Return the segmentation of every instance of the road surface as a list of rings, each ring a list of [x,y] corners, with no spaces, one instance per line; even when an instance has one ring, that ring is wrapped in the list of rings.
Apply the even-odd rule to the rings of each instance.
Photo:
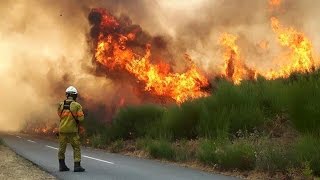
[[[18,154],[22,156],[36,164],[46,171],[57,177],[58,179],[77,180],[155,180],[229,180],[237,178],[219,175],[215,175],[196,170],[180,167],[173,165],[150,160],[141,159],[115,154],[107,153],[100,150],[96,150],[88,148],[82,148],[82,164],[86,171],[82,173],[74,173],[73,171],[65,172],[58,172],[58,166],[57,153],[58,147],[57,143],[52,141],[27,136],[17,135],[1,135],[7,146],[8,146]],[[73,158],[71,146],[69,144],[66,155],[66,162],[70,169],[73,170]]]

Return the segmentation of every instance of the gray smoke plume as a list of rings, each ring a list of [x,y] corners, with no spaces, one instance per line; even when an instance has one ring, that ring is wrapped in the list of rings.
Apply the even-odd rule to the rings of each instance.
[[[152,37],[160,37],[160,46],[168,51],[159,55],[164,55],[176,71],[183,71],[185,67],[184,53],[188,53],[198,66],[210,77],[215,74],[220,74],[219,70],[223,62],[221,48],[218,43],[219,35],[224,32],[230,32],[239,36],[238,44],[241,48],[241,55],[248,66],[255,66],[261,68],[269,68],[275,56],[283,51],[279,46],[270,26],[270,16],[277,16],[283,24],[296,27],[307,35],[313,41],[315,50],[320,48],[320,39],[319,35],[320,27],[316,20],[319,15],[318,9],[320,1],[308,0],[283,0],[283,4],[275,11],[270,10],[267,0],[222,0],[192,0],[188,1],[172,0],[151,1],[147,0],[58,0],[53,2],[49,0],[2,0],[0,4],[0,74],[1,78],[0,93],[0,130],[18,130],[26,123],[33,120],[52,121],[59,121],[55,111],[58,102],[64,98],[64,90],[69,85],[77,86],[81,95],[80,101],[86,99],[86,107],[90,110],[89,114],[95,114],[103,120],[110,118],[123,98],[130,103],[143,103],[144,99],[135,90],[136,86],[129,83],[124,79],[115,80],[97,72],[92,60],[93,56],[89,36],[90,26],[87,18],[91,8],[98,7],[105,8],[118,17],[122,15],[129,16],[134,24],[138,24]],[[261,51],[258,44],[262,42],[268,42],[269,48],[268,52]]]

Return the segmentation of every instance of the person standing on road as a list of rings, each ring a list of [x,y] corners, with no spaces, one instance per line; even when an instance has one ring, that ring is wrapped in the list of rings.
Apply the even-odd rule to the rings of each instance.
[[[82,110],[82,106],[76,101],[78,93],[77,88],[71,86],[66,89],[66,97],[67,99],[60,103],[58,109],[58,114],[60,118],[59,131],[59,150],[58,154],[59,162],[59,171],[69,171],[69,169],[65,163],[65,154],[67,145],[69,142],[72,146],[74,154],[74,172],[83,172],[86,170],[80,166],[81,158],[80,142],[79,129],[79,124],[84,121],[84,114]]]

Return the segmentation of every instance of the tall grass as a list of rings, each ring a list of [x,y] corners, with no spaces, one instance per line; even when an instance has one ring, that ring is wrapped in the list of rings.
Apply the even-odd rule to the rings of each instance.
[[[196,128],[200,118],[201,114],[202,105],[202,101],[200,100],[195,100],[183,104],[180,106],[173,106],[166,111],[165,112],[161,121],[163,129],[167,131],[167,134],[171,134],[173,139],[193,138],[197,137],[197,133]]]
[[[289,79],[266,80],[260,76],[257,81],[244,81],[239,86],[223,80],[218,82],[217,87],[210,97],[189,101],[179,105],[174,105],[166,108],[162,108],[155,105],[146,105],[139,107],[127,107],[121,110],[117,115],[114,121],[114,128],[118,134],[117,137],[126,139],[130,136],[137,137],[150,136],[156,138],[181,139],[186,138],[190,139],[200,137],[215,138],[219,136],[227,136],[241,130],[250,130],[261,127],[265,122],[273,120],[276,115],[287,114],[297,130],[303,133],[311,133],[315,135],[320,135],[320,122],[317,117],[320,117],[320,72],[316,72],[308,75],[294,74]]]
[[[251,170],[255,168],[256,159],[253,146],[251,144],[247,143],[240,142],[232,143],[230,141],[220,140],[206,140],[202,142],[199,148],[197,156],[200,161],[206,164],[221,167],[219,168],[228,170],[232,169],[247,170]]]
[[[288,104],[289,110],[290,119],[293,123],[296,129],[304,133],[317,135],[320,136],[320,123],[319,119],[320,115],[320,79],[315,79],[313,76],[309,77],[305,77],[301,76],[297,82],[294,82],[290,89],[290,100]]]
[[[294,154],[296,158],[296,162],[299,167],[304,168],[309,168],[311,169],[313,174],[320,176],[320,153],[319,155],[320,149],[320,139],[312,136],[305,136],[300,139],[296,145],[294,149]],[[306,165],[311,166],[309,167],[305,167]]]
[[[117,138],[122,138],[124,139],[142,137],[146,135],[147,135],[148,131],[152,129],[157,125],[157,121],[159,121],[162,117],[164,109],[161,107],[154,105],[142,105],[144,106],[137,107],[129,106],[131,107],[126,107],[120,110],[120,111],[115,118],[113,122],[113,126],[112,135]]]
[[[175,152],[171,144],[168,142],[164,140],[157,140],[153,141],[150,141],[149,145],[148,143],[147,150],[148,150],[150,155],[155,158],[165,159],[170,160],[174,160],[175,154]]]

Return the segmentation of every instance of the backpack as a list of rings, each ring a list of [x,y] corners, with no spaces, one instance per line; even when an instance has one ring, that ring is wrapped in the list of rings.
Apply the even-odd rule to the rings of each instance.
[[[74,116],[70,108],[71,104],[73,101],[68,101],[64,100],[63,107],[62,112],[61,110],[60,117],[61,117],[63,112],[65,111],[63,110],[69,110],[72,116],[76,123],[78,128],[79,128],[79,119],[78,121],[77,117]]]

